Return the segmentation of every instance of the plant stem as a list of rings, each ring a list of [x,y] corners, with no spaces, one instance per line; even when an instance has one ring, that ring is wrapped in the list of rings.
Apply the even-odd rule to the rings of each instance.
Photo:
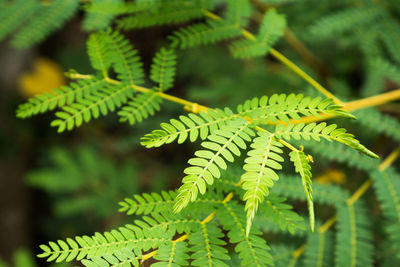
[[[295,64],[278,51],[272,48],[271,47],[270,54],[273,56],[285,65],[299,76],[308,83],[325,96],[329,98],[332,98],[336,104],[341,104],[342,102],[335,96],[311,77]]]
[[[369,179],[363,183],[352,195],[346,202],[348,206],[350,206],[352,205],[361,198],[370,187],[372,185],[372,181],[373,180]]]
[[[400,146],[392,152],[378,167],[379,171],[383,171],[387,168],[392,165],[395,160],[400,156]]]
[[[284,33],[284,37],[287,42],[293,47],[304,60],[309,65],[314,68],[314,71],[321,74],[325,72],[320,70],[325,68],[324,67],[323,65],[320,61],[307,47],[301,40],[297,38],[297,37],[289,27],[287,27]]]
[[[185,109],[191,112],[196,113],[209,109],[208,107],[201,105],[197,103],[193,102],[174,96],[161,92],[155,92],[162,98],[175,103],[183,105]],[[93,75],[88,75],[76,73],[72,73],[74,74],[69,74],[68,77],[72,79],[93,79]],[[131,86],[134,90],[138,92],[145,93],[154,92],[154,90],[150,89],[140,86],[132,84],[131,85]],[[105,81],[111,84],[121,84],[121,82],[108,77],[105,77]]]
[[[352,101],[353,102],[348,102],[344,104],[344,109],[348,111],[351,111],[360,109],[379,105],[395,100],[400,99],[400,88],[395,90],[375,96],[369,97],[363,99]]]
[[[269,52],[274,57],[289,68],[291,70],[325,96],[333,99],[335,103],[339,104],[343,103],[325,88],[316,81],[290,60],[282,54],[275,49],[271,48]],[[255,41],[258,39],[254,35],[245,29],[240,28],[244,37],[249,40]],[[215,14],[205,9],[204,14],[211,19],[218,21],[223,19]]]
[[[322,233],[326,232],[329,228],[333,226],[333,225],[336,221],[337,220],[337,216],[333,216],[335,217],[332,217],[326,221],[323,225],[318,228],[318,232],[322,234]]]
[[[307,47],[300,39],[298,39],[291,29],[287,26],[284,33],[284,37],[288,44],[292,46],[308,65],[313,68],[316,73],[320,73],[318,74],[322,77],[325,72],[325,68],[321,62]],[[275,8],[269,4],[268,5],[257,0],[250,0],[256,7],[260,11],[259,15],[256,20],[261,23],[262,14],[266,12],[268,9]]]
[[[378,95],[357,100],[349,102],[343,103],[343,110],[350,111],[355,111],[357,110],[380,105],[396,100],[400,99],[400,88],[389,92]],[[323,115],[319,117],[312,116],[304,117],[299,120],[290,120],[289,123],[293,123],[297,124],[302,122],[307,123],[321,121],[336,117],[338,115],[326,114],[328,115]],[[276,124],[282,123],[281,121]]]

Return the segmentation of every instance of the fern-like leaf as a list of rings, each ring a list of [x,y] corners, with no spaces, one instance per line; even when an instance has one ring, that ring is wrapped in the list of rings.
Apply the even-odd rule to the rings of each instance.
[[[255,134],[249,127],[249,123],[243,119],[239,118],[228,122],[228,124],[215,131],[212,135],[208,136],[209,141],[205,141],[201,144],[206,150],[200,150],[195,152],[196,157],[189,160],[188,162],[191,166],[186,168],[183,173],[188,174],[182,179],[183,185],[179,188],[174,207],[174,212],[178,212],[188,205],[189,201],[194,201],[197,197],[198,193],[204,194],[206,191],[206,184],[212,185],[215,178],[221,178],[220,169],[227,169],[226,161],[231,162],[234,160],[233,155],[240,156],[240,149],[246,149],[246,145],[245,141],[251,141],[251,136]]]
[[[315,24],[311,26],[310,30],[312,34],[320,38],[335,37],[341,33],[355,28],[355,26],[365,26],[377,20],[382,14],[382,10],[378,8],[374,5],[369,5],[371,6],[363,7],[347,8],[332,14],[330,14],[317,21]]]
[[[140,259],[142,258],[141,255],[135,255],[135,253],[127,249],[123,249],[115,253],[115,255],[108,255],[94,256],[89,259],[84,259],[82,260],[82,264],[87,267],[112,267],[125,266],[129,267],[131,266],[136,267],[140,266]]]
[[[362,96],[367,97],[380,94],[384,89],[384,83],[386,78],[400,85],[400,69],[396,66],[390,62],[380,57],[375,57],[368,61],[366,75],[365,83],[363,85],[362,92]]]
[[[373,158],[367,157],[363,155],[343,144],[338,143],[328,142],[324,140],[319,141],[321,142],[311,141],[303,143],[306,149],[322,158],[327,160],[334,161],[346,164],[352,167],[367,171],[371,171],[378,167],[380,161]]]
[[[75,259],[79,261],[85,258],[99,257],[103,255],[113,255],[117,256],[120,253],[128,250],[133,251],[138,255],[147,250],[157,248],[166,242],[171,242],[173,237],[176,232],[180,233],[184,230],[188,229],[187,224],[190,224],[189,230],[199,224],[199,222],[188,222],[188,220],[183,221],[180,217],[169,215],[165,216],[158,214],[153,214],[153,217],[144,216],[142,221],[136,220],[135,225],[129,224],[112,231],[101,234],[97,233],[91,237],[87,236],[78,236],[73,239],[67,237],[66,241],[60,240],[56,242],[51,242],[47,245],[41,245],[42,253],[37,256],[41,258],[47,258],[47,261],[54,261],[59,262],[64,261],[68,262]]]
[[[335,185],[324,185],[316,183],[312,185],[314,189],[313,196],[313,202],[327,205],[331,205],[336,207],[341,206],[345,203],[345,199],[349,198],[349,193],[346,191]],[[307,198],[302,187],[302,181],[298,177],[285,175],[280,175],[279,180],[272,189],[272,192],[279,195],[290,199],[297,200],[306,201]]]
[[[283,15],[279,15],[275,10],[269,10],[265,15],[257,36],[255,40],[240,40],[233,43],[230,47],[230,49],[234,57],[239,58],[248,58],[266,55],[272,47],[280,38],[283,34],[284,30],[286,26],[286,21]]]
[[[386,231],[397,256],[400,258],[400,190],[400,176],[393,168],[389,168],[383,171],[377,170],[372,173],[373,184],[375,189],[376,194],[381,206],[386,223],[385,228]]]
[[[152,264],[152,267],[157,267],[188,266],[188,261],[189,257],[188,252],[189,251],[186,242],[169,242],[159,246],[161,247],[157,250],[157,254],[153,258],[161,262],[159,262]]]
[[[0,41],[6,37],[10,33],[23,23],[25,20],[30,18],[40,6],[37,0],[17,0],[16,1],[4,3],[0,7],[0,22],[1,20],[0,29]]]
[[[194,229],[192,234],[189,237],[189,244],[191,245],[190,249],[192,253],[191,256],[192,260],[191,265],[196,266],[206,266],[211,267],[215,266],[228,267],[228,265],[222,261],[231,259],[230,258],[226,249],[221,247],[227,243],[221,239],[225,236],[215,222],[210,222],[206,224],[200,224],[198,229]]]
[[[103,77],[107,77],[108,70],[112,63],[112,60],[108,52],[107,41],[105,37],[103,32],[97,32],[99,33],[94,33],[90,35],[87,44],[87,49],[90,61],[92,66],[95,70],[100,71],[103,75]]]
[[[363,126],[363,128],[376,133],[383,134],[389,137],[398,142],[400,142],[400,122],[395,118],[391,116],[386,115],[375,109],[369,108],[370,109],[365,109],[355,112],[359,120],[356,122]],[[379,127],[376,126],[379,125]]]
[[[263,205],[260,206],[260,218],[266,218],[279,226],[279,229],[282,231],[287,228],[289,233],[293,235],[296,229],[301,230],[305,229],[304,223],[304,219],[291,209],[293,207],[286,203],[285,202],[286,198],[279,196],[275,194],[269,194]],[[260,225],[263,220],[258,220],[258,225]]]
[[[136,215],[146,215],[151,214],[162,213],[164,217],[168,215],[171,211],[177,194],[175,191],[162,191],[161,194],[153,193],[149,194],[145,193],[141,195],[134,195],[133,198],[125,198],[124,201],[119,202],[120,207],[119,212],[125,212],[129,215],[135,214]],[[204,197],[196,199],[195,201],[190,204],[190,210],[187,209],[185,212],[181,213],[183,217],[187,215],[192,216],[198,213],[203,215],[203,209],[209,210],[213,209],[218,206],[222,203],[222,196],[211,191],[204,196]],[[173,215],[170,220],[173,220],[173,216],[177,216],[178,215]]]
[[[245,209],[247,210],[247,224],[246,233],[248,234],[250,230],[252,221],[258,208],[259,204],[263,202],[264,198],[269,192],[268,187],[272,187],[275,181],[279,179],[278,175],[275,173],[274,169],[283,169],[280,163],[284,160],[280,155],[283,151],[279,148],[283,146],[274,139],[274,135],[264,132],[258,132],[259,137],[254,138],[253,142],[251,145],[252,150],[248,151],[248,156],[245,161],[246,163],[243,167],[246,173],[242,175],[241,179],[243,183],[242,187],[246,192],[242,200],[246,201]]]
[[[176,191],[162,191],[161,194],[154,193],[148,194],[146,193],[142,195],[136,195],[132,198],[125,198],[124,201],[119,202],[120,207],[119,212],[126,212],[128,215],[135,214],[139,215],[142,214],[146,215],[152,213],[158,213],[167,210],[171,208],[173,203],[176,196]]]
[[[144,93],[136,95],[132,100],[128,102],[126,106],[122,107],[118,114],[120,117],[120,121],[123,122],[128,121],[132,125],[145,119],[155,114],[155,112],[160,110],[160,105],[162,102],[162,98],[155,92],[150,92],[148,93]]]
[[[149,1],[145,0],[143,1],[132,1],[128,2],[112,1],[95,1],[86,7],[86,11],[89,13],[99,13],[104,15],[108,14],[109,15],[116,15],[133,14],[141,12],[152,11],[156,10],[162,7],[169,7],[169,8],[182,6],[182,4],[185,4],[186,0],[169,0],[167,3],[166,1],[154,0]]]
[[[333,233],[330,231],[318,231],[313,233],[309,233],[307,240],[307,246],[304,255],[304,260],[302,266],[309,267],[316,267],[333,266],[333,257],[332,252],[334,247],[333,244]]]
[[[240,36],[242,33],[239,27],[234,24],[230,22],[222,21],[213,21],[209,20],[205,23],[200,23],[188,26],[188,27],[180,29],[174,32],[169,38],[171,41],[173,47],[177,46],[182,49],[196,46],[200,45],[211,44],[220,41],[238,36]]]
[[[329,114],[354,119],[355,117],[349,113],[343,110],[341,106],[335,105],[331,99],[322,99],[319,97],[313,98],[309,97],[305,97],[301,94],[275,94],[270,97],[264,96],[260,98],[254,98],[250,100],[246,100],[244,103],[237,106],[238,115],[251,117],[256,122],[261,124],[282,123],[280,122],[289,123],[292,118],[292,120],[300,120],[302,116],[314,116],[319,117],[323,114]]]
[[[271,245],[271,253],[273,257],[275,267],[286,267],[290,266],[293,267],[297,267],[296,262],[293,262],[293,255],[296,249],[292,246],[288,245],[278,245],[274,244],[276,245]]]
[[[364,146],[360,142],[354,138],[354,135],[347,133],[345,128],[337,128],[336,124],[327,125],[327,123],[323,122],[318,124],[314,123],[304,124],[306,123],[300,123],[296,125],[292,124],[288,124],[287,126],[282,125],[278,125],[275,131],[277,135],[289,140],[293,137],[294,139],[299,140],[302,138],[306,140],[310,140],[310,137],[317,141],[319,141],[323,138],[329,141],[334,141],[342,143],[367,155],[373,158],[380,158],[376,154],[369,150]]]
[[[126,38],[121,34],[117,31],[112,31],[108,30],[104,36],[108,43],[109,51],[109,56],[113,62],[113,67],[115,71],[118,75],[118,79],[125,83],[134,84],[138,85],[143,83],[144,73],[143,69],[143,65],[140,60],[137,50],[134,50],[132,46]]]
[[[289,154],[290,156],[290,160],[294,163],[295,169],[300,175],[302,180],[302,184],[304,191],[306,195],[309,213],[310,225],[312,233],[314,230],[315,223],[314,208],[312,196],[312,183],[311,179],[312,175],[311,171],[311,167],[307,158],[307,157],[304,152],[300,151],[293,151]]]
[[[51,33],[63,25],[77,10],[79,5],[79,1],[73,0],[55,0],[46,5],[42,5],[37,12],[25,25],[20,31],[15,34],[12,41],[12,45],[18,48],[26,48],[35,44],[42,40]]]
[[[55,113],[56,119],[52,121],[51,126],[58,127],[58,132],[62,132],[66,130],[71,130],[76,127],[79,127],[84,122],[89,122],[93,118],[98,118],[102,114],[103,116],[107,115],[109,111],[113,111],[127,101],[128,98],[133,94],[133,90],[129,84],[124,86],[109,86],[94,93],[75,103],[73,103],[69,106],[63,106],[61,111]]]
[[[161,48],[159,52],[158,51],[153,59],[153,63],[151,66],[150,79],[158,84],[158,89],[161,91],[165,91],[172,87],[175,75],[176,69],[176,55],[172,49]]]
[[[239,27],[246,27],[248,23],[249,16],[251,15],[252,8],[250,2],[249,4],[249,0],[231,0],[233,1],[228,1],[227,5],[228,4],[226,12],[226,17],[229,22],[231,22]]]
[[[241,205],[233,201],[228,203],[224,203],[222,208],[218,209],[217,214],[224,229],[228,231],[227,235],[230,242],[236,244],[235,249],[239,256],[242,266],[251,266],[264,267],[273,265],[273,260],[271,255],[269,252],[269,248],[263,238],[259,236],[261,232],[253,226],[247,236],[246,231],[246,214]]]
[[[162,123],[160,127],[164,130],[155,130],[150,134],[146,134],[142,139],[141,144],[148,148],[161,146],[172,142],[177,139],[179,144],[184,142],[188,137],[191,142],[196,141],[200,137],[203,141],[210,134],[225,125],[235,117],[234,113],[229,109],[227,108],[223,110],[219,109],[211,110],[207,110],[207,112],[201,111],[199,115],[193,114],[189,114],[188,117],[184,116],[179,117],[180,120],[172,119],[171,118],[170,123]]]
[[[389,17],[390,18],[387,18],[383,19],[383,23],[379,25],[380,27],[381,39],[385,45],[387,49],[387,50],[391,56],[397,63],[398,64],[400,64],[400,56],[398,52],[397,51],[399,50],[400,46],[400,35],[398,31],[400,24],[395,20]]]
[[[176,7],[163,8],[159,9],[156,13],[148,13],[136,14],[131,16],[125,17],[117,21],[118,28],[125,30],[130,30],[139,28],[150,27],[159,25],[174,24],[184,22],[192,19],[199,18],[204,16],[203,8],[199,5],[193,4],[195,5],[190,4],[188,5],[183,5]]]
[[[372,234],[370,231],[370,221],[363,203],[359,201],[353,204],[346,204],[339,207],[337,211],[338,221],[337,227],[338,231],[336,240],[335,257],[336,267],[343,267],[352,266],[367,267],[373,265],[372,254],[373,250],[372,243]]]
[[[86,12],[82,27],[85,31],[102,30],[108,27],[111,23],[114,18],[114,14],[107,12],[96,11],[94,10],[96,6],[103,6],[113,7],[121,5],[123,1],[119,0],[95,0],[90,2],[90,3],[86,8]]]
[[[142,138],[142,145],[149,147],[157,147],[172,142],[178,138],[178,143],[183,143],[190,135],[190,141],[195,141],[199,136],[204,139],[216,129],[220,128],[235,117],[250,117],[254,123],[263,124],[278,123],[279,120],[286,123],[290,122],[290,119],[297,120],[301,119],[300,115],[307,116],[320,116],[320,114],[331,114],[351,118],[356,118],[347,112],[342,110],[341,107],[333,104],[331,99],[311,98],[293,94],[288,95],[282,94],[275,94],[269,98],[266,96],[245,101],[244,104],[238,105],[236,114],[226,107],[223,111],[219,109],[203,111],[199,113],[200,116],[193,114],[189,114],[189,118],[184,116],[180,117],[181,121],[176,120],[172,120],[168,123],[161,124],[162,130],[156,130]],[[350,144],[349,135],[345,134],[342,141]],[[355,138],[351,144],[355,147],[357,147]],[[360,144],[359,149],[364,149]]]
[[[75,102],[79,101],[88,96],[100,90],[106,86],[106,81],[94,79],[88,80],[79,80],[74,83],[70,83],[69,86],[63,86],[59,89],[55,89],[51,92],[41,94],[29,99],[27,103],[21,104],[18,108],[16,113],[18,118],[27,118],[40,113],[55,109],[57,107],[61,107],[66,105],[70,105]]]

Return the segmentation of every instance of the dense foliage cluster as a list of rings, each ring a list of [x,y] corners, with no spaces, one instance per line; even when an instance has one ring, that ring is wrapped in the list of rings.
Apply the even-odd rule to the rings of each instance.
[[[341,35],[343,44],[337,44],[337,54],[344,48],[363,54],[366,78],[360,89],[362,97],[383,93],[386,78],[399,85],[400,46],[400,6],[392,1],[357,1],[231,0],[227,1],[191,0],[82,1],[72,0],[42,1],[0,1],[1,38],[13,32],[11,44],[20,48],[35,44],[56,29],[81,8],[84,12],[83,29],[88,31],[87,52],[93,71],[90,75],[69,71],[66,75],[72,80],[68,85],[34,97],[18,107],[17,118],[27,118],[44,112],[55,111],[55,118],[51,123],[60,133],[72,130],[115,111],[121,121],[133,125],[150,118],[162,109],[164,102],[174,102],[190,113],[169,120],[141,138],[141,144],[149,149],[174,143],[201,141],[185,170],[178,190],[136,194],[119,202],[119,211],[135,217],[134,222],[106,232],[68,238],[42,245],[38,257],[57,262],[78,260],[85,266],[139,266],[153,258],[153,266],[296,266],[374,266],[374,259],[385,257],[389,266],[400,262],[400,176],[395,167],[389,167],[399,150],[381,162],[378,155],[387,152],[377,148],[377,155],[361,144],[355,136],[339,126],[355,123],[376,139],[381,133],[397,142],[400,138],[400,124],[395,118],[372,107],[400,98],[398,90],[380,96],[349,102],[338,100],[352,97],[346,84],[332,80],[326,81],[336,88],[333,95],[303,70],[315,71],[313,75],[324,77],[323,69],[307,48],[297,38],[288,26],[302,39],[317,49]],[[252,89],[242,88],[246,96],[235,107],[209,107],[168,94],[173,89],[183,49],[229,40],[228,49],[234,58],[250,60],[267,55],[282,63],[311,86],[299,94],[299,89],[252,94]],[[371,178],[352,194],[336,185],[312,183],[312,165],[321,162],[336,161],[362,171]],[[140,54],[122,32],[161,25],[177,25],[160,44],[154,44],[156,51],[150,67],[144,66]],[[36,173],[29,179],[33,184],[51,191],[76,190],[83,181],[75,178],[95,161],[99,161],[93,153],[85,152],[89,159],[69,174],[71,180],[51,179],[66,168],[61,160],[57,171]],[[309,66],[299,67],[274,48],[283,37],[297,50]],[[371,184],[382,211],[378,227],[370,218],[368,203],[361,198]],[[332,206],[337,214],[323,224],[315,210],[314,204]],[[118,169],[103,167],[110,183],[116,179],[126,179],[133,171],[127,167],[124,173],[118,174]],[[308,219],[297,213],[302,207],[289,205],[286,199],[307,203]],[[296,242],[270,242],[267,233],[281,234]],[[374,233],[384,233],[381,242],[387,244],[388,249],[374,247]],[[228,89],[220,92],[223,97],[237,92]],[[348,120],[338,120],[334,123],[320,121],[340,117]],[[128,190],[129,185],[123,182],[121,190]],[[234,84],[241,77],[230,77]],[[263,70],[263,64],[253,64]],[[235,88],[228,81],[227,88]],[[318,161],[309,154],[318,155]],[[303,247],[298,240],[306,241]],[[331,228],[337,222],[336,230]]]

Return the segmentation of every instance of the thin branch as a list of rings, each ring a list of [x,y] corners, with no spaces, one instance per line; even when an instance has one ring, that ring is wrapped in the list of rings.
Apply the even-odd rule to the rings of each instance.
[[[185,110],[195,113],[209,109],[208,107],[201,105],[197,103],[193,102],[174,96],[161,92],[156,92],[150,89],[140,86],[132,84],[131,85],[131,86],[134,90],[138,92],[145,93],[154,92],[164,99],[176,103],[183,105],[185,108]],[[93,79],[93,75],[88,75],[76,73],[71,73],[67,76],[72,79]],[[113,84],[121,84],[121,82],[108,77],[104,78],[108,83]]]
[[[284,38],[287,42],[287,43],[293,47],[295,51],[299,54],[308,65],[313,68],[315,72],[322,76],[325,72],[326,68],[322,63],[300,39],[295,35],[291,29],[287,26],[284,32]],[[274,8],[274,6],[268,5],[257,0],[250,0],[256,7],[260,11],[256,19],[259,23],[262,17],[262,13],[265,13],[269,9]]]
[[[357,100],[349,102],[343,103],[343,110],[350,111],[354,111],[370,107],[378,106],[386,103],[400,99],[400,88],[395,90],[385,93],[378,95]],[[328,114],[330,115],[323,115],[319,117],[312,116],[304,117],[299,120],[290,120],[289,124],[290,123],[295,123],[295,124],[303,122],[306,123],[321,121],[336,117],[338,115],[334,115]],[[278,124],[284,123],[282,122],[278,122]]]
[[[306,73],[294,63],[278,51],[273,48],[270,49],[270,54],[282,63],[304,80],[325,96],[333,99],[335,103],[340,104],[342,103],[338,98],[331,93],[325,88]],[[247,39],[252,41],[256,41],[258,39],[254,35],[245,29],[240,27],[243,36]],[[205,16],[206,16],[213,20],[218,21],[222,20],[222,18],[215,14],[207,10],[204,11]]]

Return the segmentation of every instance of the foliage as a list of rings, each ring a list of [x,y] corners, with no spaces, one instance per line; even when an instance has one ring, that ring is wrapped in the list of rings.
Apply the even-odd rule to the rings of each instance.
[[[42,40],[51,33],[63,25],[77,10],[79,2],[75,0],[61,1],[63,0],[56,0],[46,4],[40,4],[39,1],[28,1],[28,5],[26,5],[26,1],[16,1],[10,4],[3,12],[7,14],[11,19],[11,26],[9,29],[6,24],[3,27],[7,28],[7,33],[11,31],[22,23],[24,23],[24,27],[15,34],[12,41],[12,45],[18,48],[26,48]]]
[[[58,216],[67,217],[76,216],[86,211],[93,213],[97,218],[102,219],[113,214],[116,206],[114,202],[124,196],[128,195],[137,190],[139,182],[137,175],[138,169],[126,160],[120,164],[116,164],[111,158],[101,154],[98,150],[93,147],[88,146],[73,150],[69,150],[60,148],[56,148],[50,151],[48,157],[52,160],[44,167],[38,168],[28,173],[27,178],[29,185],[45,191],[52,196],[55,212]],[[101,205],[101,209],[96,208]]]
[[[389,238],[391,246],[393,246],[394,250],[398,257],[400,257],[399,253],[400,227],[399,223],[400,215],[398,206],[399,200],[399,196],[398,194],[400,185],[399,182],[399,174],[394,171],[392,168],[383,171],[377,170],[372,174],[372,178],[374,182],[375,191],[378,199],[379,199],[385,220],[387,224],[385,227],[386,232]]]
[[[373,249],[371,244],[372,234],[370,231],[370,222],[363,204],[364,203],[358,202],[355,204],[350,204],[344,205],[338,208],[338,231],[336,243],[335,260],[336,266],[372,266],[372,255]]]
[[[79,261],[85,266],[141,266],[152,257],[155,261],[153,266],[232,266],[237,259],[244,266],[373,266],[375,256],[387,249],[374,247],[373,237],[385,229],[382,239],[393,255],[399,256],[400,237],[398,203],[398,170],[388,167],[369,147],[383,155],[390,150],[373,142],[382,134],[393,140],[380,142],[386,143],[400,140],[398,120],[388,112],[372,109],[358,110],[398,99],[397,91],[352,102],[338,100],[358,96],[345,89],[359,86],[361,96],[370,96],[391,88],[385,83],[399,83],[399,36],[398,7],[389,1],[381,5],[369,0],[344,2],[278,0],[268,1],[157,0],[116,1],[98,0],[83,4],[70,0],[45,4],[34,1],[9,3],[0,2],[7,9],[0,14],[8,22],[0,28],[0,38],[16,30],[27,18],[29,23],[14,34],[11,44],[23,48],[34,44],[61,25],[81,7],[84,11],[83,30],[92,31],[87,38],[87,51],[93,74],[81,74],[72,69],[65,74],[72,80],[68,85],[31,98],[17,108],[17,117],[24,118],[54,110],[56,118],[49,124],[61,132],[69,131],[115,111],[121,121],[133,125],[147,120],[161,110],[165,101],[182,105],[188,115],[167,114],[159,128],[141,137],[141,145],[163,154],[162,146],[200,141],[186,167],[179,188],[169,191],[137,193],[134,184],[135,169],[125,161],[115,167],[112,160],[104,158],[89,150],[80,150],[76,154],[63,151],[50,152],[57,167],[31,173],[29,182],[48,191],[74,194],[84,186],[98,190],[106,185],[111,194],[101,198],[85,192],[86,200],[76,199],[75,207],[92,208],[100,204],[102,213],[110,203],[119,202],[119,211],[134,217],[130,223],[108,231],[62,239],[41,245],[38,257],[57,262]],[[240,65],[239,75],[218,76],[219,68],[214,66],[220,59],[201,52],[199,58],[206,58],[206,62],[186,66],[189,76],[204,75],[203,79],[181,78],[179,67],[187,58],[184,49],[213,44],[225,41],[233,58],[245,59],[244,63],[233,60],[221,65]],[[332,160],[352,178],[346,189],[330,184],[325,185],[313,183],[311,178]],[[158,43],[150,42],[152,58],[135,49],[127,32],[139,29],[138,36],[152,26],[159,26],[163,34]],[[208,87],[207,82],[224,87],[222,94],[211,88],[198,93],[204,97],[204,105],[175,96],[188,81]],[[382,223],[373,223],[367,214],[378,211],[361,199],[369,185],[373,185],[382,213]],[[332,47],[335,57],[326,49],[316,52],[327,57],[337,79],[331,79],[311,50],[296,37],[297,33],[311,48]],[[228,95],[240,95],[240,103],[233,109],[233,102],[216,101]],[[308,75],[306,70],[333,87],[335,96]],[[252,68],[261,69],[262,83],[245,72]],[[365,72],[362,81],[349,81],[348,76],[356,76],[351,69]],[[279,52],[277,48],[288,50],[288,56],[308,65],[296,64]],[[255,87],[273,87],[274,83],[285,90],[256,91]],[[64,207],[74,208],[73,199],[69,196],[64,199]],[[232,84],[243,79],[244,83],[239,93]],[[370,175],[373,179],[354,190],[361,180]],[[296,76],[277,66],[276,60],[288,67]],[[305,87],[305,82],[320,92],[323,97]],[[130,198],[124,198],[116,192],[135,194]],[[267,56],[267,61],[258,61],[253,58]],[[268,65],[268,78],[264,76],[264,65]],[[334,215],[323,224],[314,217],[326,219]],[[220,108],[205,105],[215,101]],[[307,207],[309,220],[302,219]],[[335,122],[320,122],[333,117]],[[289,53],[295,49],[301,57]],[[330,229],[336,221],[336,230]]]
[[[265,55],[282,35],[286,24],[285,18],[281,15],[277,14],[273,9],[271,12],[267,12],[263,20],[257,36],[255,40],[250,40],[246,39],[237,41],[232,44],[230,48],[232,53],[234,57],[239,58],[250,58]]]

